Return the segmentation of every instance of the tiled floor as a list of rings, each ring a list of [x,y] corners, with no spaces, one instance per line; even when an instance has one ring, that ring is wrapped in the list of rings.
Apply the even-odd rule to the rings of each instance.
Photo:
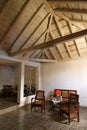
[[[31,112],[30,109],[30,105],[26,105],[26,106],[16,110],[3,115],[0,115],[0,130],[87,130],[87,108],[81,108],[80,111],[80,122],[78,122],[74,121],[69,124],[71,125],[64,124],[59,122],[59,116],[58,111],[51,111],[49,112],[47,107],[46,106],[46,111],[42,113],[39,110]]]
[[[17,105],[17,101],[16,97],[7,97],[3,98],[5,97],[0,97],[0,110],[7,108],[12,106]]]

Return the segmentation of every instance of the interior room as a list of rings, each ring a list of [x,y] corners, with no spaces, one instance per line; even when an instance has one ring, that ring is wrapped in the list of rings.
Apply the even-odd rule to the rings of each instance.
[[[4,130],[8,130],[13,128],[19,130],[21,129],[26,130],[66,130],[83,130],[87,129],[87,72],[87,0],[24,0],[0,0],[0,121],[0,129]],[[6,121],[6,125],[2,124]]]

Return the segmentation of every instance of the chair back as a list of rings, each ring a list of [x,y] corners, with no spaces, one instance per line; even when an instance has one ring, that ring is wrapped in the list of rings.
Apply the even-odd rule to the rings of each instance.
[[[35,99],[38,100],[44,100],[45,98],[45,91],[41,90],[37,90],[36,93]]]
[[[78,103],[79,101],[79,95],[75,94],[72,94],[71,92],[70,96],[70,100],[69,101],[73,103]]]

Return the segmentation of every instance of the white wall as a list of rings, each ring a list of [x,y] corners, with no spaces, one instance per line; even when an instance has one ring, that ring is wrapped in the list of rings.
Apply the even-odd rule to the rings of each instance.
[[[49,93],[53,90],[57,88],[68,89],[75,89],[77,90],[79,95],[80,95],[80,105],[83,106],[87,106],[87,59],[81,59],[79,60],[74,60],[66,62],[54,63],[42,64],[41,67],[41,80],[42,78],[41,82],[42,90],[43,88],[46,92],[46,98],[50,97],[49,96]]]
[[[0,84],[5,85],[14,85],[14,73],[13,68],[14,70],[13,66],[7,65],[0,65]]]

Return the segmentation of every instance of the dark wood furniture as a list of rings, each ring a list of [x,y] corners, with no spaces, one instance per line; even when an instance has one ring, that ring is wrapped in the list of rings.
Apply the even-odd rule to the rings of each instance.
[[[54,91],[52,95],[50,95],[50,110],[52,110],[56,108],[60,109],[59,108],[59,102],[58,100],[60,100],[61,102],[61,99],[64,103],[65,102],[69,101],[71,92],[73,94],[77,94],[77,90],[61,89],[54,89]],[[58,104],[57,102],[55,103],[54,103],[53,99],[54,100],[58,101]],[[56,94],[57,94],[57,95],[56,96]]]
[[[8,96],[17,96],[17,89],[18,87],[17,86],[13,87],[12,85],[3,85],[3,87],[1,91],[0,96],[5,96],[3,97]]]
[[[53,99],[51,98],[56,97],[55,92],[56,91],[60,91],[59,94],[58,96],[57,94],[57,98],[59,96],[62,96],[63,101],[64,99],[68,100],[70,96],[71,93],[76,94],[77,94],[77,90],[73,90],[65,89],[54,89],[54,91],[53,95],[50,95],[50,99]]]
[[[31,101],[31,112],[33,107],[35,110],[36,107],[40,107],[41,109],[41,113],[44,109],[45,112],[45,91],[41,90],[38,90],[37,89],[35,98],[32,98]]]
[[[72,94],[71,92],[69,100],[66,102],[62,101],[61,103],[60,101],[60,109],[59,107],[60,111],[60,120],[62,120],[62,117],[64,113],[68,119],[68,121],[69,125],[71,121],[75,119],[77,119],[78,123],[79,121],[79,95],[75,94]]]

